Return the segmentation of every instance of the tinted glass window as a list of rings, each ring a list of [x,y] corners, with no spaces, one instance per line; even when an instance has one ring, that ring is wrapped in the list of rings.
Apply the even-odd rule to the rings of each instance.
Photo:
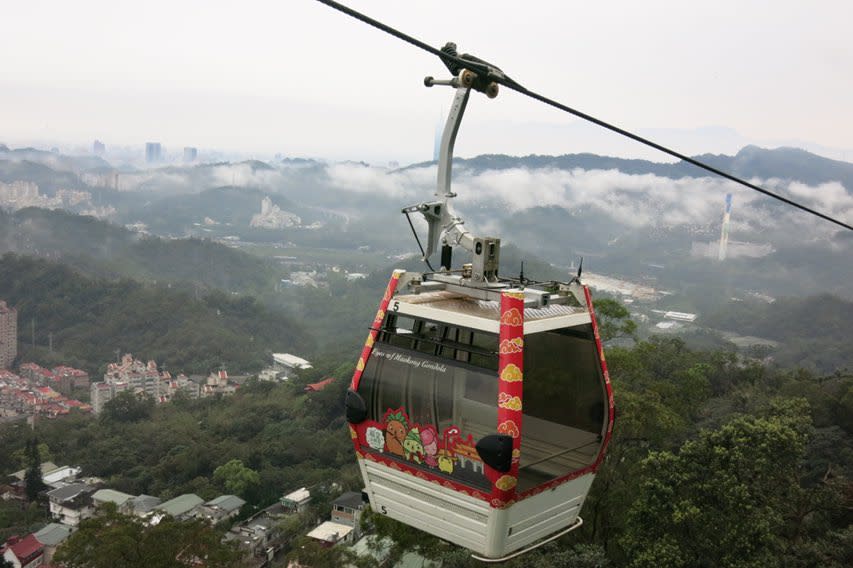
[[[376,343],[363,373],[358,391],[368,405],[368,419],[374,421],[385,443],[370,448],[394,459],[404,460],[414,466],[429,469],[434,473],[486,490],[490,485],[483,474],[483,465],[473,446],[481,437],[495,432],[497,421],[497,378],[494,372],[448,358],[423,353],[417,348],[421,340],[413,338],[410,349],[394,346],[395,336],[388,336],[389,343]]]
[[[522,440],[519,484],[522,491],[590,465],[597,456],[607,418],[607,399],[598,355],[590,325],[566,330],[538,333],[525,336]]]

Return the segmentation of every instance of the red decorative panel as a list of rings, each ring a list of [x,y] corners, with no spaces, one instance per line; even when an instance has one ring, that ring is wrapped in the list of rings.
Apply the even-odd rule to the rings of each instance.
[[[497,433],[513,437],[511,468],[509,472],[500,472],[486,465],[486,475],[492,483],[492,492],[490,503],[494,508],[504,508],[515,502],[521,446],[523,371],[524,325],[524,293],[520,291],[503,291],[501,298],[501,307],[498,372],[499,378]]]
[[[366,363],[372,351],[379,330],[381,326],[389,303],[395,292],[399,279],[405,272],[404,270],[395,270],[392,274],[371,327],[351,381],[350,389],[356,392]]]

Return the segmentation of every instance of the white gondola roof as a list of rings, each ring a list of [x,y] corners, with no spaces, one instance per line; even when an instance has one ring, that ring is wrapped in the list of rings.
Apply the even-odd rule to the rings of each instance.
[[[393,299],[399,302],[397,311],[402,314],[455,324],[466,327],[497,333],[499,329],[500,317],[500,304],[496,301],[474,299],[452,291],[434,291],[419,294],[401,295]],[[584,307],[561,304],[552,304],[544,307],[528,307],[524,309],[525,333],[532,333],[591,323],[589,314]]]

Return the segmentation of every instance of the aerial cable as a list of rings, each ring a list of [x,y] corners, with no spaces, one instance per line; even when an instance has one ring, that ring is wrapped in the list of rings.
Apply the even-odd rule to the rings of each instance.
[[[473,60],[464,55],[460,57],[454,53],[438,49],[372,18],[332,0],[317,0],[317,1],[374,27],[412,45],[439,57],[449,67],[464,67],[494,82],[501,84],[510,89],[543,103],[614,132],[700,168],[818,217],[849,230],[853,230],[853,226],[835,218],[714,167],[619,127],[568,106],[528,89],[504,74],[501,70],[481,60]]]

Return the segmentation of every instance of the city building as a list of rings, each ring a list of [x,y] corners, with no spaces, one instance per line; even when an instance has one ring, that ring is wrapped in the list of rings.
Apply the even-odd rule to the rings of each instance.
[[[283,378],[286,380],[298,374],[299,371],[313,368],[309,361],[288,353],[273,353],[274,369],[283,373]]]
[[[153,513],[157,507],[162,503],[161,499],[148,495],[142,494],[137,497],[133,498],[130,507],[132,514],[138,517],[145,519],[153,515]]]
[[[0,369],[8,369],[12,364],[17,356],[17,309],[7,306],[5,301],[0,300]]]
[[[106,147],[104,143],[99,140],[95,140],[93,144],[93,152],[96,156],[100,156],[104,155],[106,151]]]
[[[156,362],[151,360],[146,363],[136,359],[130,354],[125,354],[119,363],[109,363],[103,382],[90,383],[90,400],[95,412],[100,413],[106,403],[114,398],[121,392],[129,391],[136,395],[146,395],[150,397],[157,403],[168,402],[178,391],[182,391],[191,398],[198,398],[200,389],[198,384],[181,373],[176,379],[169,373],[165,371],[159,371]]]
[[[160,142],[147,142],[145,148],[145,152],[146,162],[153,163],[160,162],[162,158],[162,150]]]
[[[353,541],[361,537],[360,523],[362,514],[365,508],[365,503],[360,492],[346,492],[332,502],[331,521],[337,523],[351,526],[354,530],[352,537]]]
[[[157,524],[164,515],[169,515],[179,520],[191,518],[200,505],[204,504],[204,500],[195,494],[183,494],[159,505],[155,507],[155,511],[161,515],[153,517],[152,523]]]
[[[206,520],[212,524],[215,524],[235,517],[246,502],[242,499],[233,495],[222,495],[214,499],[205,503],[196,511],[195,516]]]
[[[331,521],[325,521],[307,534],[306,536],[320,542],[320,544],[326,547],[330,547],[340,543],[344,543],[349,544],[355,542],[355,531],[354,527],[346,524],[338,523]]]
[[[49,502],[50,512],[54,519],[68,526],[75,527],[79,525],[81,521],[92,516],[94,509],[92,503],[92,494],[96,489],[85,483],[72,483],[47,492]]]
[[[92,494],[92,502],[95,508],[101,507],[108,503],[113,503],[116,507],[117,511],[123,514],[131,514],[133,511],[133,505],[135,496],[111,489],[100,489]]]
[[[301,513],[305,511],[311,500],[310,491],[304,487],[299,489],[288,494],[281,498],[280,503],[287,512],[296,513]]]
[[[53,388],[66,395],[70,395],[74,390],[83,389],[89,389],[90,385],[90,377],[85,371],[66,366],[57,366],[52,371],[54,381]]]
[[[0,558],[2,558],[16,568],[35,568],[44,564],[43,551],[43,545],[38,541],[34,535],[30,534],[25,537],[10,537],[0,549]]]
[[[198,157],[198,152],[197,148],[193,147],[184,147],[183,152],[183,161],[186,163],[191,163],[196,161]]]
[[[51,563],[57,549],[71,534],[71,528],[59,523],[50,523],[32,535],[44,546],[44,564],[48,565]]]

